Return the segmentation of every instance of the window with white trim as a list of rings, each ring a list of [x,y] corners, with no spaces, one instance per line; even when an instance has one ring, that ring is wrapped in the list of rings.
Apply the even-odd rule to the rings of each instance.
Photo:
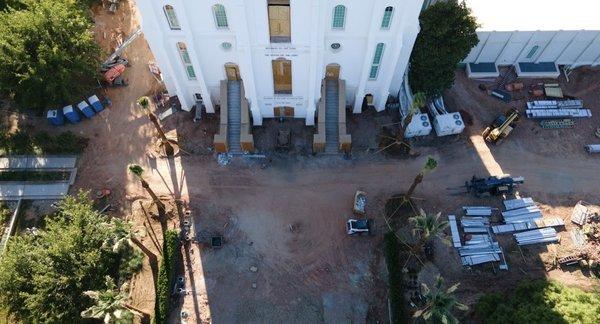
[[[385,8],[383,18],[382,17],[381,29],[389,29],[391,25],[391,22],[393,14],[394,8],[391,6],[389,6]]]
[[[196,80],[196,74],[189,55],[186,45],[182,42],[178,42],[177,45],[178,50],[188,78],[190,80]]]
[[[332,28],[335,29],[344,29],[345,25],[346,6],[342,5],[338,5],[334,7],[332,22]]]
[[[170,29],[175,30],[179,30],[182,28],[181,27],[174,9],[172,5],[166,5],[163,7]]]
[[[372,80],[376,80],[378,76],[379,69],[381,64],[383,54],[385,45],[384,43],[378,43],[376,47],[369,75],[369,79]]]
[[[221,29],[225,29],[229,27],[226,13],[225,8],[223,5],[219,4],[215,4],[212,8],[214,16],[216,26]]]

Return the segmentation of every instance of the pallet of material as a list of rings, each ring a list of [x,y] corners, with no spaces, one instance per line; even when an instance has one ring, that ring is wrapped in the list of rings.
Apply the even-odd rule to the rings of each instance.
[[[462,246],[459,233],[455,215],[448,215],[449,222],[451,230],[451,234],[453,243],[453,246],[459,248]]]
[[[505,200],[503,203],[507,211],[509,210],[518,209],[526,207],[535,206],[535,203],[532,198],[528,197],[526,198],[513,199]]]
[[[527,102],[527,109],[582,109],[584,108],[582,100],[574,99],[576,100],[545,100],[531,101]]]
[[[553,243],[561,241],[555,229],[550,227],[551,228],[547,228],[531,230],[519,233],[513,234],[516,240],[518,245],[527,245],[543,243]]]
[[[526,114],[527,118],[535,119],[540,118],[575,118],[587,118],[592,117],[591,109],[527,109]]]
[[[467,256],[461,257],[461,261],[463,265],[469,265],[469,266],[481,264],[489,262],[500,261],[500,257],[499,254],[493,254],[475,255],[471,256]]]
[[[488,233],[489,227],[485,226],[486,227],[464,227],[463,230],[466,233]]]
[[[587,219],[588,215],[589,217],[588,207],[583,204],[583,202],[579,201],[575,206],[573,210],[571,218],[571,222],[576,224],[582,226],[586,223]]]
[[[491,244],[492,240],[489,234],[485,235],[479,234],[475,234],[470,236],[472,237],[467,241],[466,240],[465,245],[472,245],[487,244]]]
[[[500,234],[516,232],[534,229],[540,228],[564,226],[564,219],[557,217],[552,217],[554,218],[540,219],[526,222],[505,224],[492,226],[492,231],[496,234]]]

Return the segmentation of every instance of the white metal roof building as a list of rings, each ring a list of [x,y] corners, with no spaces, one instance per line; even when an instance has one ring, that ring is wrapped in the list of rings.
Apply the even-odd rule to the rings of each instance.
[[[500,1],[478,0],[466,0],[467,6],[471,8],[481,26],[477,32],[480,42],[472,50],[464,61],[470,78],[499,76],[498,66],[515,66],[517,74],[523,77],[558,77],[560,65],[570,68],[585,65],[600,65],[600,1],[592,0],[508,0]]]

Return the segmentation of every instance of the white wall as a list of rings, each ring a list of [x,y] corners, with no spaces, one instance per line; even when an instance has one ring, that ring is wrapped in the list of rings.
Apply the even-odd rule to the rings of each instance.
[[[341,66],[341,78],[346,80],[348,104],[354,104],[354,112],[359,113],[364,95],[373,93],[376,109],[383,110],[388,93],[397,94],[418,30],[418,16],[424,0],[291,0],[291,43],[269,43],[267,0],[136,0],[141,14],[143,31],[163,73],[168,91],[179,96],[184,109],[191,109],[194,103],[194,93],[202,93],[208,113],[214,111],[213,104],[219,104],[219,82],[226,78],[224,67],[225,63],[236,63],[239,67],[255,125],[262,125],[262,118],[273,118],[273,107],[290,106],[295,108],[295,118],[305,118],[308,125],[314,124],[315,109],[319,99],[321,82],[327,64],[336,63]],[[280,57],[292,60],[292,95],[274,95],[271,61]],[[186,42],[198,80],[188,80],[176,46],[179,41]],[[386,44],[377,80],[369,80],[368,76],[376,45],[379,41]],[[229,25],[229,29],[216,29],[212,8],[216,2],[225,6]],[[346,6],[345,28],[341,30],[332,30],[333,9],[338,3]],[[166,3],[174,7],[181,25],[181,30],[170,30],[162,8]],[[391,29],[385,31],[380,28],[385,6],[394,6]],[[333,43],[341,43],[341,49],[333,52],[330,46]],[[226,51],[220,46],[224,42],[232,43],[232,48]]]

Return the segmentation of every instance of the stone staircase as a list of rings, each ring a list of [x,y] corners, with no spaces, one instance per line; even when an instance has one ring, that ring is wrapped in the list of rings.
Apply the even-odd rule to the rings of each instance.
[[[240,141],[241,121],[241,81],[228,81],[227,94],[228,127],[227,134],[229,153],[234,154],[241,154],[242,152]]]
[[[339,95],[338,80],[326,80],[325,116],[325,137],[326,143],[324,152],[330,154],[338,154],[340,145],[339,144]]]

